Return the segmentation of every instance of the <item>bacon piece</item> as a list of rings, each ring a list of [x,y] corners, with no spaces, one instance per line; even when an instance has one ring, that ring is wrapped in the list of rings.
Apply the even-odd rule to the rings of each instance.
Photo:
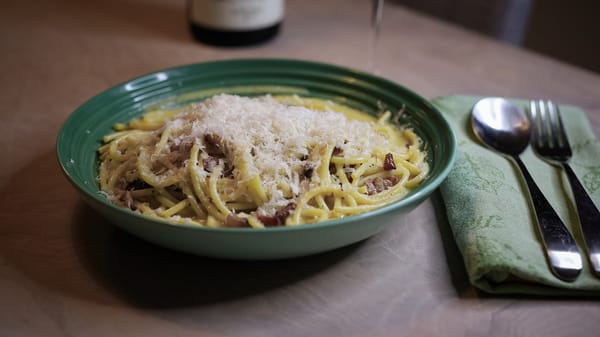
[[[367,193],[368,195],[372,195],[378,193],[378,192],[373,182],[373,180],[368,180],[364,182],[367,189]]]
[[[337,172],[337,168],[335,164],[334,163],[330,163],[329,166],[329,173],[332,174],[336,174]]]
[[[265,227],[268,227],[281,226],[281,224],[278,220],[278,218],[274,215],[266,215],[261,213],[257,213],[257,219],[263,223]]]
[[[389,183],[388,188],[393,186],[397,184],[399,181],[397,177],[395,176],[390,176],[383,179],[387,182],[385,183]]]
[[[266,227],[283,226],[287,218],[292,212],[296,208],[296,204],[293,202],[291,202],[284,207],[276,212],[275,215],[266,215],[257,213],[257,217]]]
[[[384,167],[383,165],[384,170],[388,171],[391,170],[396,169],[396,166],[393,157],[392,153],[387,153],[385,156],[384,163]]]
[[[304,167],[304,171],[303,173],[304,177],[309,178],[311,178],[313,174],[314,170],[313,166],[310,164],[306,164]]]
[[[343,152],[343,148],[338,146],[335,146],[332,152],[333,157],[334,156],[341,155]]]
[[[222,157],[224,155],[224,151],[222,143],[222,139],[219,135],[213,134],[205,134],[204,138],[205,146],[206,153],[207,153],[212,156]]]
[[[367,180],[364,185],[367,187],[367,194],[370,195],[376,194],[388,189],[398,183],[398,178],[394,176],[386,177],[385,178],[377,177],[373,179]]]
[[[249,227],[249,224],[247,219],[242,218],[237,215],[233,213],[230,213],[226,218],[224,222],[224,226],[227,227]]]

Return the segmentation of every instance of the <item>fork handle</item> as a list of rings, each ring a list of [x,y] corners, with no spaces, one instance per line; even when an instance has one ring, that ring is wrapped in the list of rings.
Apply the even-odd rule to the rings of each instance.
[[[570,165],[565,163],[562,165],[567,174],[573,193],[579,217],[581,229],[587,249],[590,261],[595,273],[600,276],[600,212],[580,182]]]
[[[524,164],[518,156],[512,156],[522,173],[528,187],[529,192],[534,208],[540,234],[543,240],[546,254],[551,271],[560,279],[566,281],[574,281],[578,276],[582,269],[582,259],[576,242],[558,215],[543,194],[529,173]]]

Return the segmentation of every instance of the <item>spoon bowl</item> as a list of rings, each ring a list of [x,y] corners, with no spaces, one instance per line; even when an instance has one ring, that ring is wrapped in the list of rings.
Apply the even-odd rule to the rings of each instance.
[[[523,152],[529,144],[530,136],[530,122],[524,112],[515,105],[502,98],[486,98],[477,102],[473,108],[472,115],[472,124],[475,134],[481,142],[502,153],[513,155],[517,155]]]

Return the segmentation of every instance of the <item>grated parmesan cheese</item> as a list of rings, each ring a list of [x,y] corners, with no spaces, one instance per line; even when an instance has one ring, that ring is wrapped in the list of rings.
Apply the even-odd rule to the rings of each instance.
[[[374,130],[375,121],[370,122],[348,119],[344,114],[331,111],[317,111],[305,107],[285,104],[270,96],[264,96],[253,98],[224,94],[220,94],[193,106],[165,124],[165,130],[171,129],[174,144],[194,144],[208,134],[219,136],[225,146],[225,151],[234,168],[233,174],[239,182],[247,181],[255,175],[259,175],[268,198],[267,202],[260,209],[266,213],[271,213],[288,203],[280,186],[287,185],[296,196],[310,189],[313,184],[310,180],[302,179],[307,163],[316,169],[320,164],[321,155],[315,149],[323,151],[328,147],[344,147],[343,155],[354,157],[370,157],[379,149],[390,148],[389,139]],[[312,179],[318,179],[316,174]]]

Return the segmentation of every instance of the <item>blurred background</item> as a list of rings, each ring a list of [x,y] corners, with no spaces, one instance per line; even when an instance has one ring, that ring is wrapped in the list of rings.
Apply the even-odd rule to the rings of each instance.
[[[386,0],[392,5],[399,4],[415,10],[497,38],[511,44],[535,51],[596,72],[600,72],[600,1],[594,0],[431,0]]]

